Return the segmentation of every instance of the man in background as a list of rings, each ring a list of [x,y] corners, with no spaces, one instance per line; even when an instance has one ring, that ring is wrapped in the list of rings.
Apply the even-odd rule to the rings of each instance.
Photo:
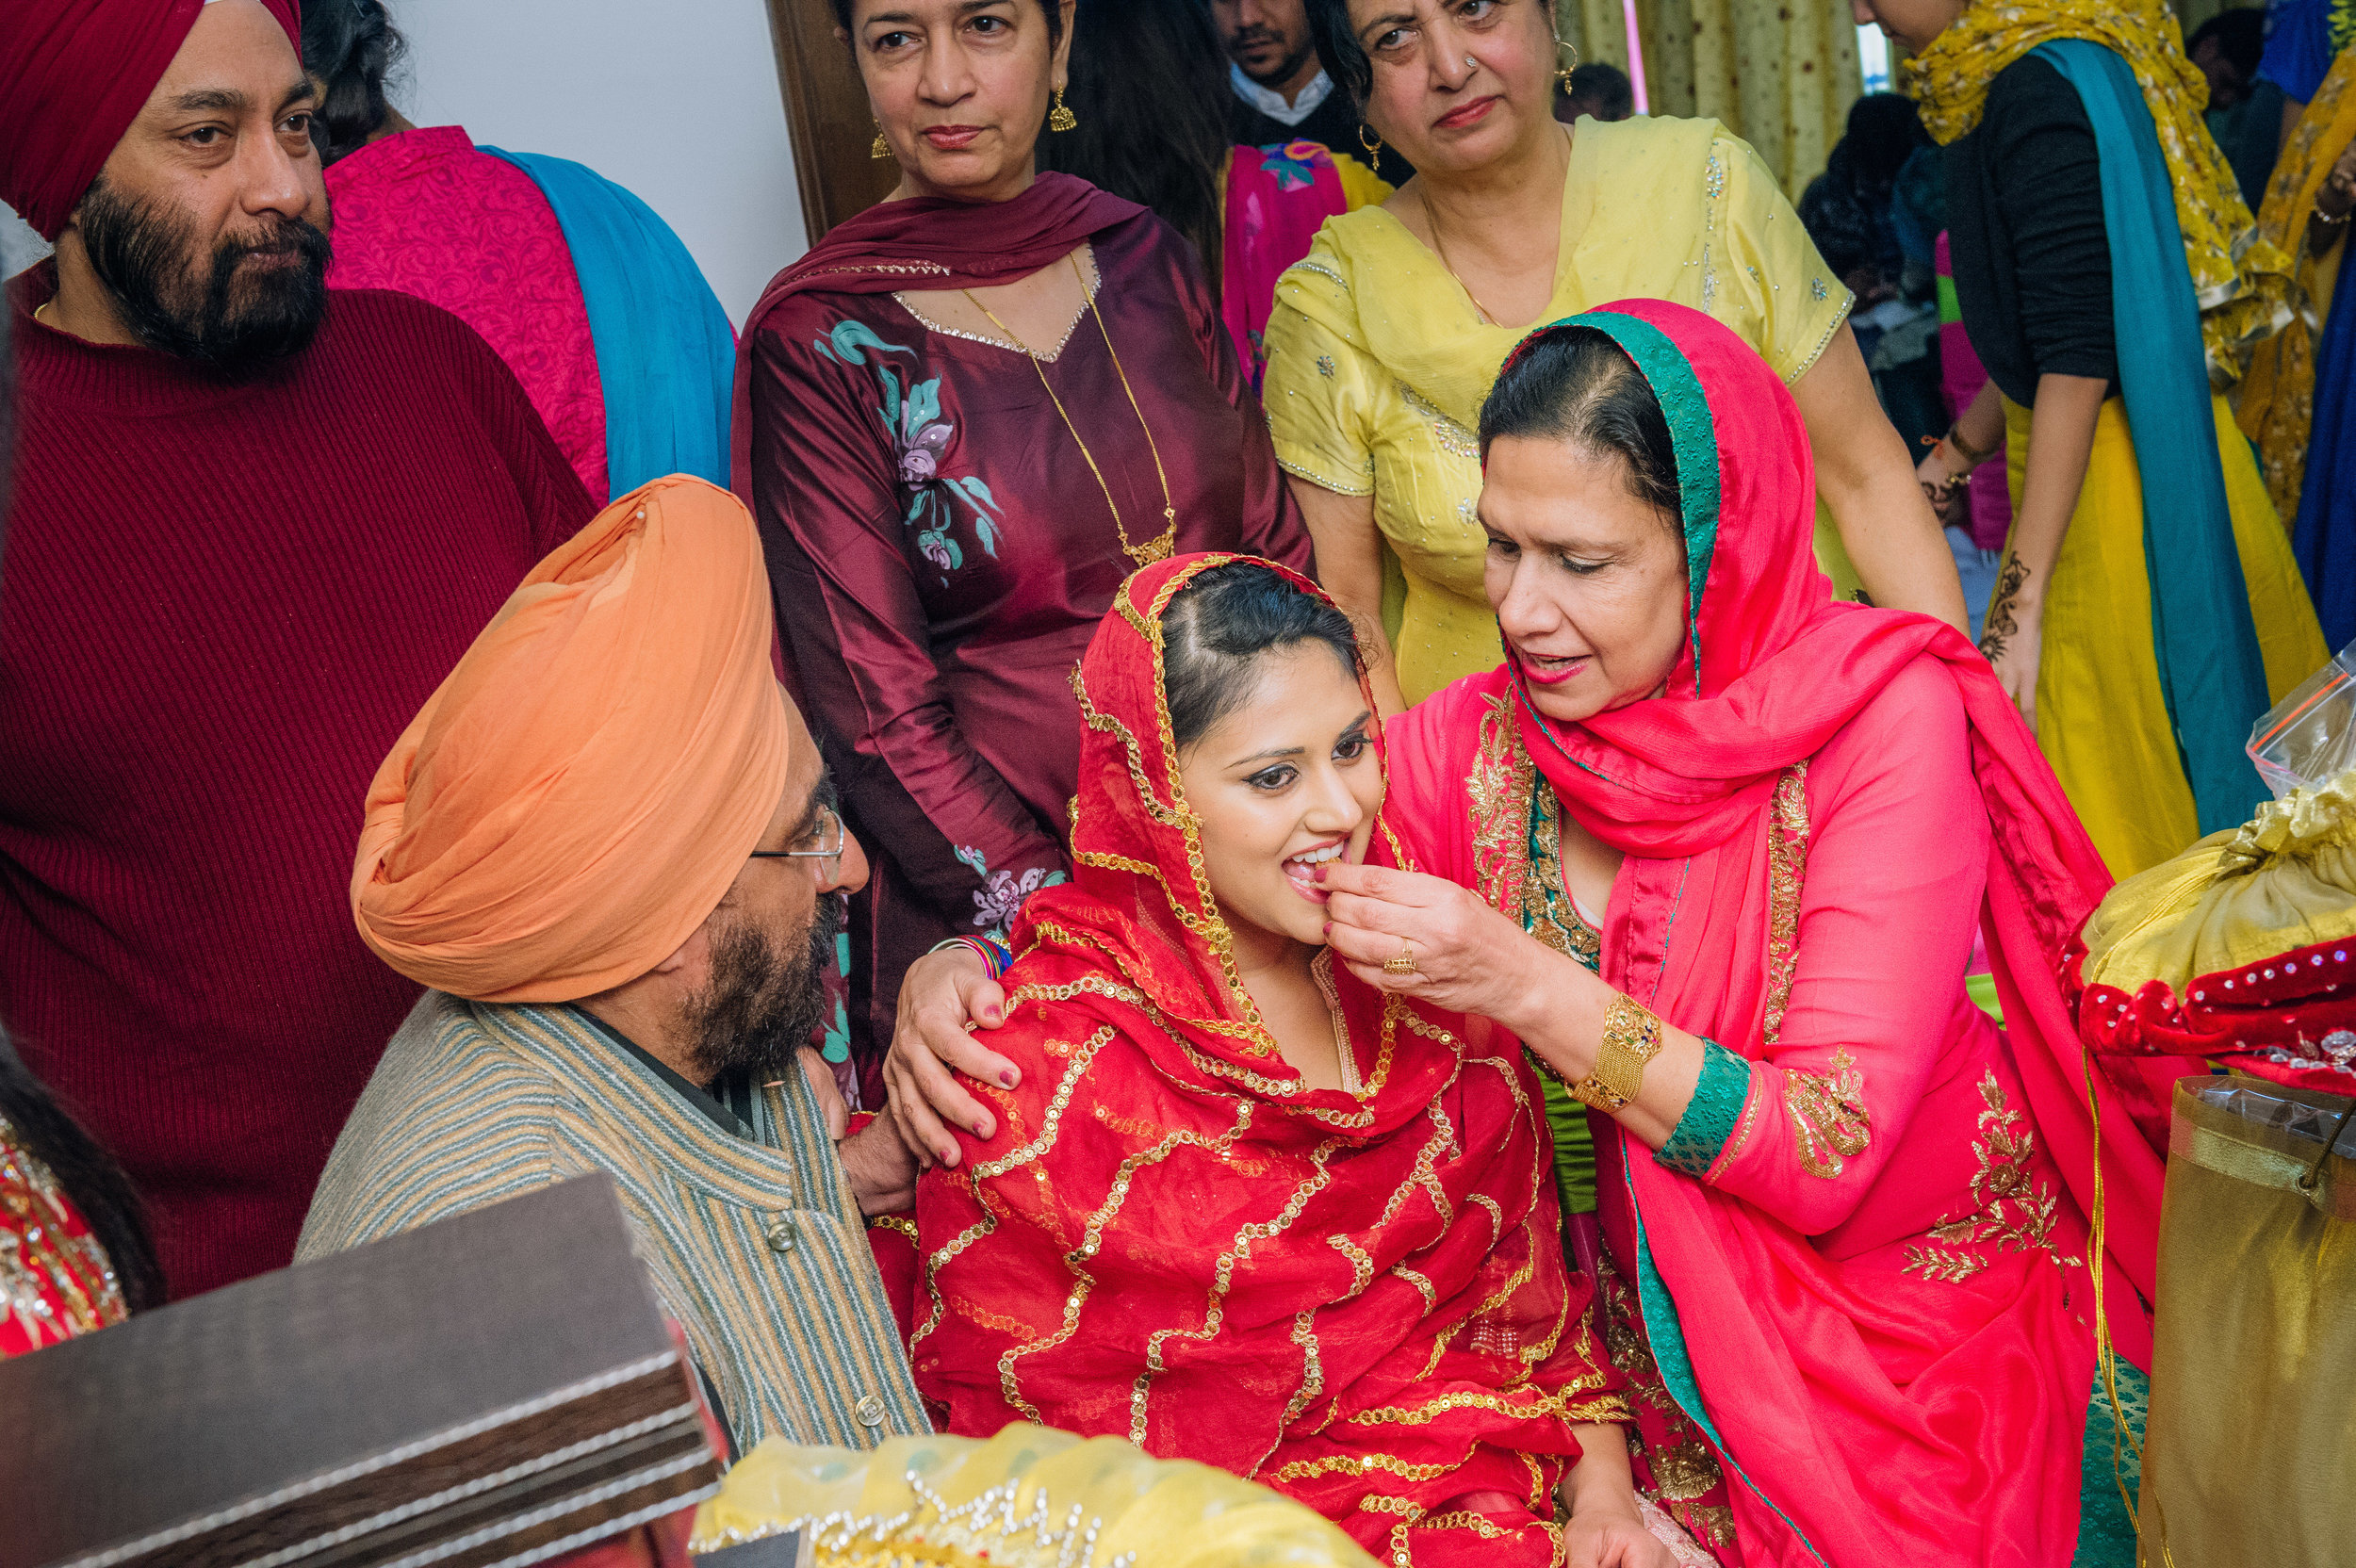
[[[1375,134],[1365,128],[1347,93],[1339,91],[1319,62],[1308,23],[1304,0],[1211,0],[1211,11],[1232,63],[1230,118],[1232,139],[1237,145],[1259,146],[1299,139],[1321,142],[1333,155],[1356,158],[1396,188],[1413,176],[1413,167],[1387,146],[1375,150]]]
[[[1579,65],[1571,72],[1567,84],[1558,82],[1553,117],[1562,123],[1573,123],[1582,116],[1607,122],[1625,121],[1634,114],[1633,86],[1626,74],[1608,62],[1595,61]]]
[[[590,500],[506,368],[455,318],[398,294],[326,292],[329,219],[291,0],[8,0],[0,7],[0,196],[57,247],[8,289],[18,379],[18,444],[0,601],[0,1007],[28,1063],[118,1155],[153,1206],[169,1288],[180,1297],[286,1264],[332,1139],[417,990],[361,945],[345,899],[360,793],[387,747],[532,564],[589,517]]]
[[[2240,192],[2253,214],[2260,206],[2280,149],[2283,90],[2259,74],[2266,41],[2265,12],[2253,8],[2226,10],[2203,23],[2187,40],[2187,56],[2207,78],[2211,94],[2204,119],[2235,174]]]

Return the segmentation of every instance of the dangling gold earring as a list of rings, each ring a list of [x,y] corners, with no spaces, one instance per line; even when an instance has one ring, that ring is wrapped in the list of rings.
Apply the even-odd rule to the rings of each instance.
[[[1557,37],[1558,60],[1567,54],[1568,59],[1556,74],[1562,91],[1567,95],[1572,91],[1572,76],[1579,62],[1579,53],[1576,46]]]
[[[1379,137],[1372,134],[1369,127],[1362,122],[1358,129],[1359,139],[1369,156],[1378,156],[1384,145]]]
[[[892,158],[893,155],[890,145],[880,127],[879,119],[875,123],[875,135],[871,146],[871,157],[876,160],[883,160]]]
[[[1055,103],[1047,121],[1049,131],[1057,133],[1068,132],[1075,128],[1078,122],[1076,116],[1064,103],[1064,90],[1059,88],[1055,90]]]

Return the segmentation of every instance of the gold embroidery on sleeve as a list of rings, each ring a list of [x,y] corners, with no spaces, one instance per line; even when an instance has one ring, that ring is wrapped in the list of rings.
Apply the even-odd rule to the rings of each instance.
[[[1768,839],[1771,902],[1767,956],[1768,988],[1763,1016],[1763,1041],[1770,1047],[1777,1044],[1796,968],[1797,924],[1810,830],[1806,785],[1807,762],[1803,760],[1783,774],[1776,784],[1768,821]]]
[[[1478,462],[1481,454],[1477,433],[1444,412],[1403,381],[1396,384],[1398,391],[1403,401],[1429,425],[1435,444],[1443,450],[1456,457]]]
[[[1527,862],[1526,843],[1535,771],[1520,742],[1508,695],[1490,696],[1478,725],[1478,743],[1472,767],[1464,783],[1473,833],[1472,850],[1479,892],[1491,906],[1510,915],[1517,913]]]
[[[1830,1075],[1788,1071],[1785,1091],[1786,1106],[1796,1132],[1798,1163],[1808,1174],[1826,1180],[1841,1175],[1845,1159],[1861,1155],[1870,1145],[1870,1112],[1864,1098],[1863,1078],[1844,1047],[1837,1048],[1830,1061]]]
[[[1971,1249],[1994,1245],[2015,1251],[2043,1250],[2060,1266],[2081,1266],[2083,1259],[2065,1256],[2055,1245],[2053,1233],[2060,1206],[2057,1193],[2032,1174],[2035,1150],[2034,1134],[2021,1124],[2022,1118],[2010,1105],[1993,1072],[1986,1070],[1978,1086],[1985,1106],[1977,1120],[1982,1138],[1972,1146],[1979,1163],[1972,1184],[1972,1197],[1981,1206],[1977,1214],[1940,1223],[1925,1233],[1928,1243],[1907,1247],[1903,1271],[1951,1283],[1962,1283],[1988,1266],[1988,1255]]]

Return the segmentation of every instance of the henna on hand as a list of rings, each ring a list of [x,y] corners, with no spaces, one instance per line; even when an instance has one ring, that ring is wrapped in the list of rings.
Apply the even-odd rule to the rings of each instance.
[[[2001,660],[2013,637],[2020,632],[2016,601],[2031,575],[2028,566],[2015,554],[2007,553],[2001,567],[1992,603],[1987,616],[1980,650],[1992,664]]]

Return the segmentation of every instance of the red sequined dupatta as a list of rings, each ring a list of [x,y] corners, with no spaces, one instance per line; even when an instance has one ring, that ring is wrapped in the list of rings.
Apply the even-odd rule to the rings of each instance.
[[[990,1434],[1012,1419],[1128,1437],[1157,1456],[1196,1459],[1268,1483],[1317,1508],[1386,1560],[1541,1565],[1554,1560],[1553,1490],[1579,1453],[1574,1423],[1622,1418],[1625,1409],[1582,1325],[1589,1285],[1564,1273],[1538,1088],[1515,1052],[1487,1045],[1488,1031],[1378,993],[1318,961],[1344,1050],[1344,1088],[1315,1091],[1285,1063],[1241,984],[1176,764],[1163,687],[1161,613],[1191,577],[1236,557],[1200,554],[1157,564],[1128,579],[1074,678],[1086,727],[1072,822],[1073,882],[1035,894],[1017,927],[1009,1021],[990,1041],[1023,1068],[1020,1088],[983,1087],[1002,1124],[989,1143],[961,1139],[962,1164],[924,1177],[917,1205],[925,1275],[910,1348],[920,1387],[956,1434]]]

